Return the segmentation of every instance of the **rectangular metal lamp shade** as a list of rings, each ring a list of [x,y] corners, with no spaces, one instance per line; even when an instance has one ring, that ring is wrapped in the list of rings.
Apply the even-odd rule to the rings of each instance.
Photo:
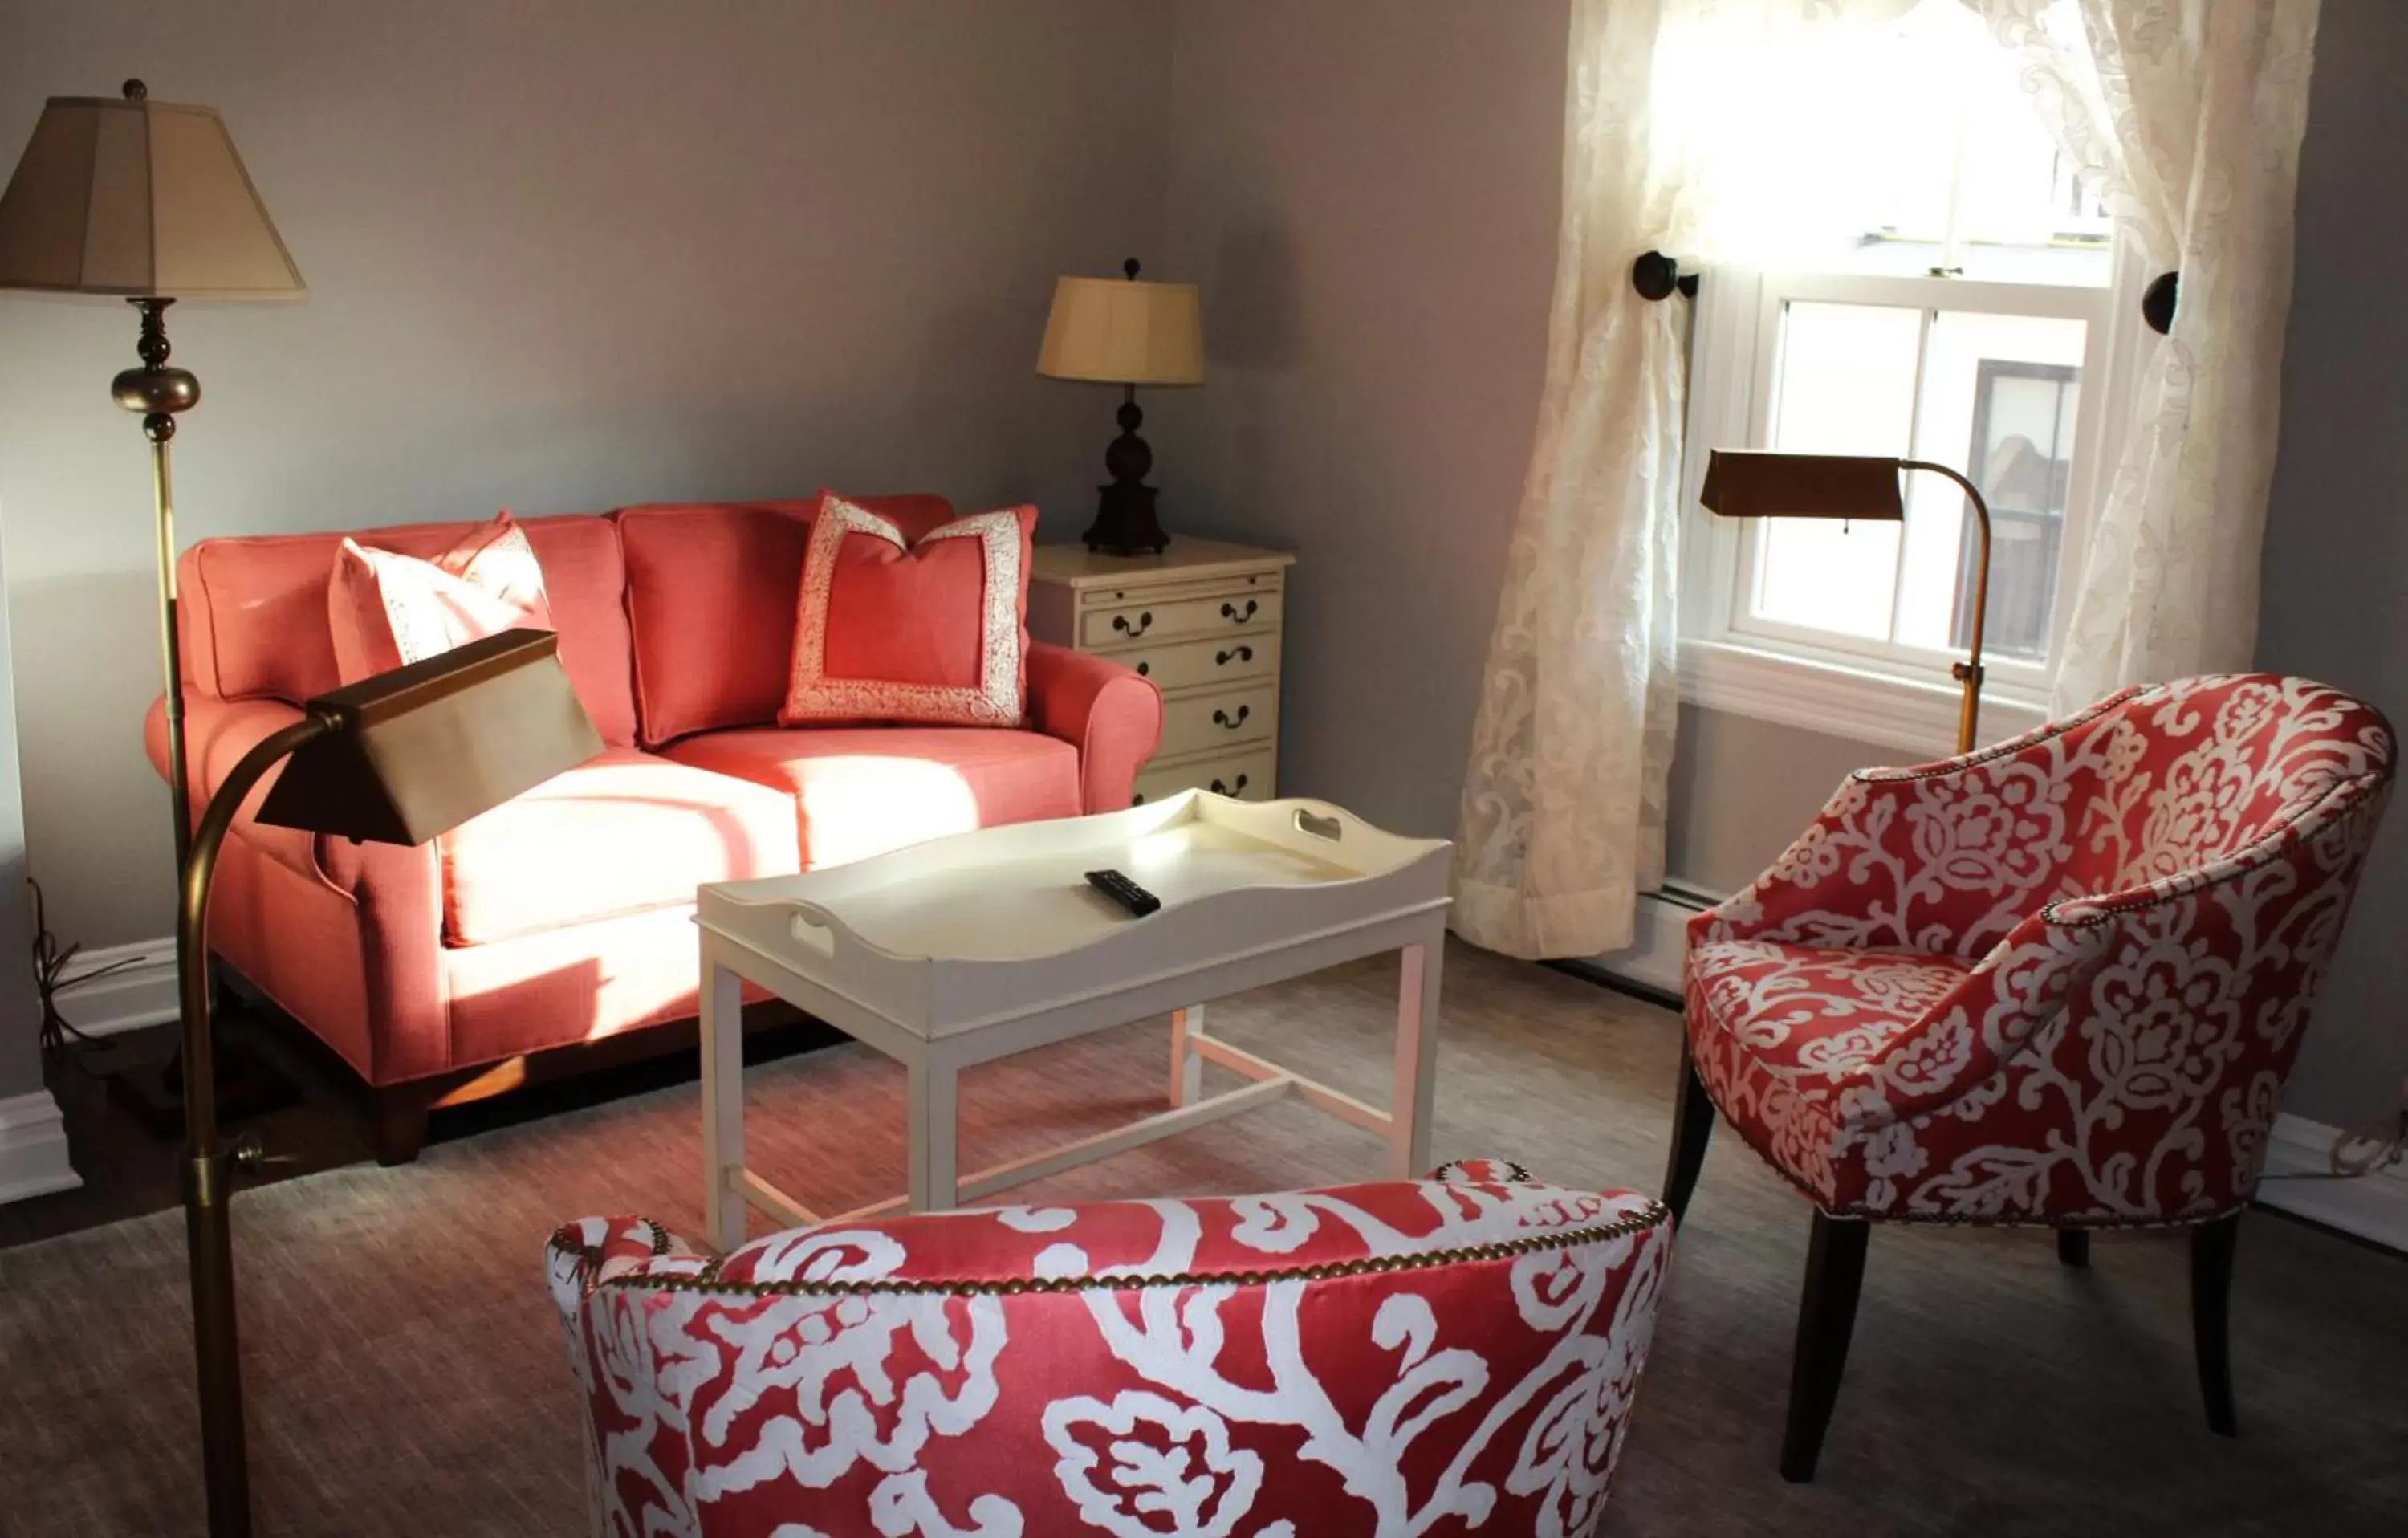
[[[1699,499],[1710,510],[1727,517],[1800,517],[1901,522],[1905,512],[1899,475],[1904,462],[1895,457],[1788,453],[1758,451],[1713,450]]]
[[[256,814],[261,823],[377,842],[419,845],[596,755],[604,746],[556,657],[558,637],[550,631],[514,629],[315,697],[304,709],[329,721],[333,729],[294,752]]]

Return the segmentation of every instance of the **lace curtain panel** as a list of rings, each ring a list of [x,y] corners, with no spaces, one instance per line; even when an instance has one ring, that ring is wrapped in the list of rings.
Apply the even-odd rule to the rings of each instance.
[[[1587,956],[1630,944],[1639,894],[1661,884],[1674,721],[1686,306],[1641,300],[1629,283],[1629,263],[1646,250],[1764,265],[1833,233],[1810,226],[1847,214],[1815,181],[1817,102],[1813,51],[1855,25],[1896,20],[1915,0],[1573,0],[1561,223],[1544,391],[1489,650],[1458,824],[1454,927],[1472,942],[1519,957]],[[2317,0],[1958,0],[2020,61],[2024,86],[2062,147],[2108,198],[2140,271],[2180,270],[2181,300],[2171,336],[2151,340],[2134,379],[2132,424],[2081,566],[2057,696],[2069,710],[2123,684],[2247,667],[2254,643],[2258,552],[2274,451],[2280,353],[2289,293],[2293,208]]]
[[[2025,84],[2059,145],[2103,194],[2145,272],[2179,271],[2179,302],[2170,335],[2150,339],[2136,382],[2132,424],[2082,561],[2053,702],[2063,714],[2125,684],[2247,668],[2254,652],[2262,539],[2279,424],[2279,381],[2291,281],[2299,154],[2305,123],[2319,0],[1962,0],[2025,65]]]
[[[1453,927],[1476,944],[1521,957],[1584,956],[1630,944],[1638,895],[1663,881],[1667,780],[1676,717],[1677,593],[1685,361],[1685,306],[1641,300],[1628,279],[1632,259],[1652,248],[1696,257],[1729,253],[1783,233],[1765,209],[1782,187],[1776,147],[1737,137],[1728,103],[1810,82],[1794,49],[1826,25],[1896,18],[1913,0],[1574,0],[1570,48],[1561,225],[1544,393],[1490,646],[1459,817]]]

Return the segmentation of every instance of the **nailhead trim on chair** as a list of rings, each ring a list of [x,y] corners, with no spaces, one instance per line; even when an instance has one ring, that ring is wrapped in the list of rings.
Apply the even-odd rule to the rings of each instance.
[[[1122,1276],[1090,1276],[951,1282],[940,1280],[844,1282],[787,1281],[747,1283],[722,1280],[717,1273],[722,1261],[714,1258],[695,1276],[668,1276],[635,1273],[586,1283],[587,1295],[606,1287],[643,1287],[665,1291],[734,1294],[750,1297],[841,1297],[944,1295],[986,1296],[1219,1286],[1253,1287],[1287,1280],[1312,1281],[1428,1269],[1473,1261],[1489,1261],[1602,1242],[1662,1225],[1670,1215],[1662,1203],[1651,1200],[1638,1214],[1612,1224],[1553,1232],[1486,1244],[1383,1257],[1369,1257],[1293,1269]],[[554,1235],[554,1247],[578,1255],[587,1274],[605,1258],[600,1250],[565,1241],[570,1233],[566,1228]],[[666,1252],[666,1230],[651,1220],[638,1218],[653,1229],[656,1256]]]

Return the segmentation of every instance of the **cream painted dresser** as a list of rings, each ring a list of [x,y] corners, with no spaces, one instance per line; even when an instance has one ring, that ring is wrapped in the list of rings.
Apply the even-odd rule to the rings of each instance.
[[[1276,797],[1283,597],[1289,553],[1181,537],[1156,555],[1122,556],[1096,553],[1078,544],[1037,547],[1028,602],[1028,627],[1035,639],[1109,657],[1153,680],[1165,697],[1165,720],[1160,746],[1135,783],[1140,804],[1191,787],[1256,801]]]

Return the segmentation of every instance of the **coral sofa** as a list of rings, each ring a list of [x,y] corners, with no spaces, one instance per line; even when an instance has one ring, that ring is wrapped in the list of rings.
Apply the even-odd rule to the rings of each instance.
[[[238,820],[222,855],[212,913],[211,950],[347,1060],[376,1095],[379,1157],[394,1163],[415,1156],[431,1106],[487,1094],[580,1061],[572,1049],[694,1014],[697,1000],[692,897],[698,883],[794,872],[968,828],[1123,808],[1160,731],[1160,697],[1146,680],[1105,660],[1039,643],[1026,654],[1026,728],[777,727],[812,501],[638,508],[522,521],[544,576],[565,668],[607,746],[602,755],[421,848],[358,844]],[[340,533],[203,540],[179,562],[191,788],[197,807],[254,742],[297,715],[297,703],[337,685],[326,590]],[[446,523],[358,534],[363,544],[432,557],[472,525]],[[880,498],[879,509],[912,538],[952,516],[940,497]],[[153,704],[146,735],[153,768],[165,768],[164,708]]]

